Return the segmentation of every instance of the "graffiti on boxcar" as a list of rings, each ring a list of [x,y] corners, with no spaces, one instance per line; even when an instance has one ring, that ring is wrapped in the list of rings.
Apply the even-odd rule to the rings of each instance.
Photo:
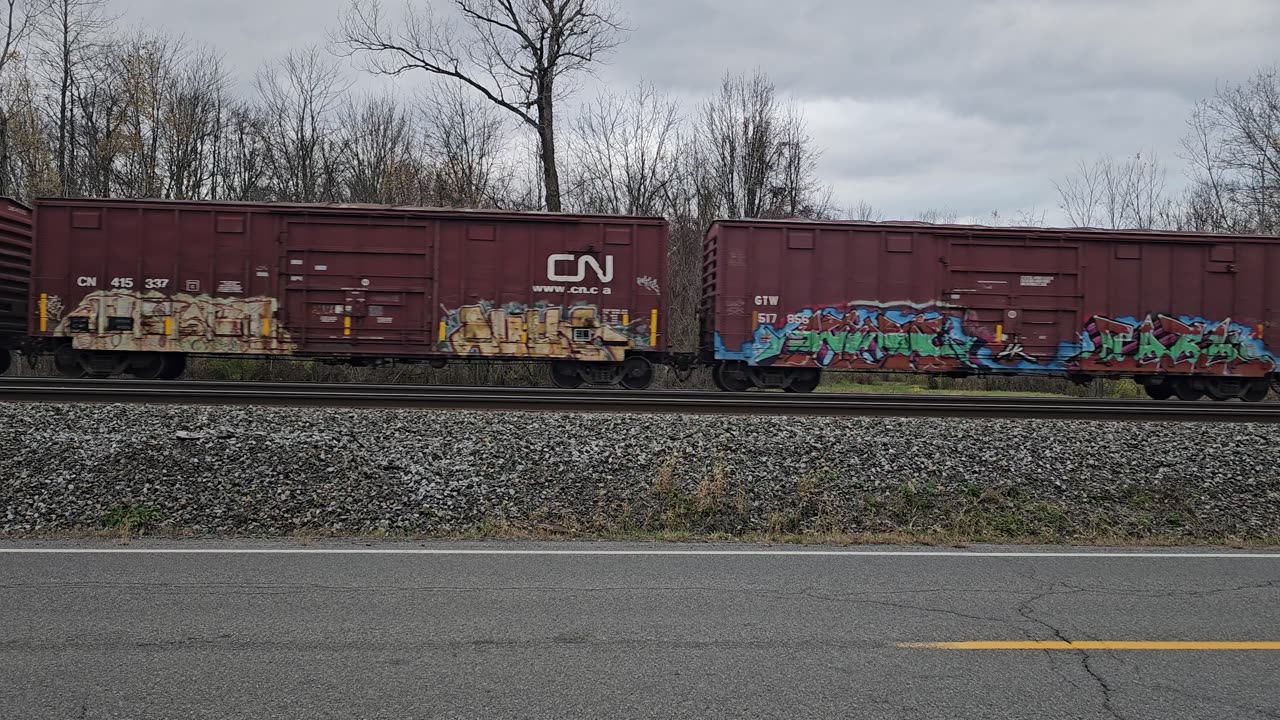
[[[160,352],[288,354],[297,348],[287,332],[276,321],[279,303],[272,297],[239,297],[217,298],[206,295],[181,294],[169,296],[153,291],[103,290],[87,294],[74,309],[57,319],[54,335],[73,338],[72,344],[76,349]]]
[[[48,322],[55,325],[60,321],[65,310],[61,296],[54,294],[48,294],[45,298],[45,307],[44,312]]]
[[[752,340],[735,351],[728,349],[717,333],[717,358],[744,360],[752,364],[786,366],[814,366],[832,369],[937,372],[968,370],[984,367],[1007,370],[1046,370],[1019,343],[997,343],[970,334],[964,330],[962,310],[941,303],[854,303],[849,305],[811,308],[784,317],[785,323],[776,323],[774,314],[758,314]]]
[[[530,305],[515,302],[499,305],[484,301],[452,310],[445,308],[444,330],[439,349],[455,353],[499,357],[560,358],[605,361],[622,361],[627,350],[650,346],[650,316],[632,318],[624,309],[602,309],[592,305],[575,305],[567,307],[541,302]]]
[[[1277,365],[1277,356],[1266,349],[1263,340],[1252,327],[1234,322],[1230,318],[1214,321],[1202,317],[1149,314],[1142,318],[1093,316],[1082,330],[1080,352],[1072,361],[1082,371],[1183,373],[1192,372],[1231,375],[1259,376],[1274,371]]]

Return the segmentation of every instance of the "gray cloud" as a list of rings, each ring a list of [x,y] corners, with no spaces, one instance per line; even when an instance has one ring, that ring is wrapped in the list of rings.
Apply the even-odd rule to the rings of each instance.
[[[865,199],[881,205],[891,217],[907,217],[927,207],[950,207],[965,215],[984,216],[995,207],[1007,212],[1032,206],[1053,210],[1056,199],[1051,183],[1081,158],[1154,149],[1177,172],[1176,146],[1192,103],[1223,81],[1242,81],[1259,68],[1279,62],[1280,4],[1272,0],[1026,0],[847,2],[840,0],[624,0],[633,35],[599,72],[599,82],[621,88],[646,80],[681,98],[701,98],[714,91],[724,71],[744,72],[759,67],[805,108],[813,137],[825,148],[822,173],[846,202]],[[128,22],[143,22],[218,48],[243,81],[262,63],[302,45],[322,42],[347,0],[221,0],[217,1],[113,0]]]

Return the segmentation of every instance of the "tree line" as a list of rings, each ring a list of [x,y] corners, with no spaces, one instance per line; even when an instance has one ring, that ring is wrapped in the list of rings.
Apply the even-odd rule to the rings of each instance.
[[[623,39],[617,8],[591,0],[457,0],[454,18],[436,19],[427,4],[413,5],[393,28],[377,1],[355,0],[326,45],[293,50],[254,73],[251,92],[240,92],[217,52],[163,34],[124,26],[105,0],[0,0],[5,47],[0,59],[0,193],[24,198],[41,195],[380,203],[664,214],[694,205],[709,215],[815,215],[831,212],[829,196],[816,180],[817,152],[794,105],[785,103],[765,75],[726,75],[720,92],[690,112],[649,86],[588,100],[578,113],[561,118],[558,103],[571,93],[567,84]],[[415,97],[355,92],[344,54],[369,72],[395,74],[419,70],[441,76]],[[512,122],[532,128],[531,139],[513,131]]]
[[[882,218],[868,203],[839,209],[817,175],[818,151],[796,106],[782,98],[765,74],[726,75],[717,93],[690,109],[646,86],[586,99],[566,114],[562,109],[583,76],[626,39],[625,19],[610,0],[455,0],[442,11],[419,1],[395,17],[377,0],[352,0],[325,45],[293,50],[255,72],[248,93],[238,87],[216,51],[122,23],[105,0],[0,0],[0,193],[25,198],[42,195],[379,203],[660,214],[697,225],[713,216]],[[1071,224],[1275,233],[1280,227],[1280,82],[1274,67],[1238,84],[1226,84],[1194,107],[1179,154],[1189,173],[1187,190],[1176,196],[1167,191],[1167,171],[1156,156],[1102,157],[1056,181],[1060,207]],[[415,74],[433,79],[416,97],[354,93],[350,66],[390,77]],[[933,209],[920,212],[917,219],[948,221],[957,213]],[[1034,224],[1043,220],[1025,213],[1013,221]]]
[[[1142,153],[1120,159],[1104,156],[1089,163],[1081,162],[1073,172],[1056,183],[1062,209],[1072,224],[1083,226],[1278,235],[1280,231],[1280,77],[1276,67],[1263,68],[1244,81],[1223,83],[1212,95],[1197,102],[1187,118],[1187,129],[1177,153],[1186,166],[1186,187],[1179,193],[1169,191],[1167,170],[1153,153],[1144,158]]]
[[[833,217],[840,214],[817,176],[818,152],[797,105],[784,99],[764,73],[726,74],[717,92],[690,109],[648,85],[586,98],[572,115],[559,110],[585,72],[626,37],[617,7],[599,0],[455,0],[446,16],[419,2],[393,21],[376,0],[353,0],[325,45],[292,50],[256,71],[245,93],[216,52],[152,30],[127,27],[104,0],[0,0],[4,53],[0,57],[0,194],[26,199],[41,195],[353,203],[512,209],[537,209],[667,216],[672,222],[672,293],[685,311],[673,332],[682,340],[693,340],[702,232],[713,217]],[[391,75],[418,72],[433,79],[416,95],[356,93],[346,56],[362,71]]]

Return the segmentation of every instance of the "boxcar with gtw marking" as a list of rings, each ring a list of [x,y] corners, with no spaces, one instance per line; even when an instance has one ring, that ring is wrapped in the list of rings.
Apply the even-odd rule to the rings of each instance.
[[[1263,399],[1277,375],[1278,357],[1272,340],[1280,317],[1280,238],[1179,232],[989,227],[890,222],[811,222],[736,220],[714,222],[705,238],[700,355],[723,390],[775,387],[801,392],[813,390],[825,371],[905,372],[957,376],[993,374],[1059,375],[1083,382],[1098,377],[1134,377],[1152,398]]]
[[[176,378],[190,355],[309,357],[366,365],[387,361],[443,363],[478,359],[546,362],[557,385],[573,388],[584,383],[643,388],[654,378],[653,364],[665,354],[667,224],[660,218],[359,206],[139,200],[42,199],[35,202],[35,271],[30,287],[33,351],[53,353],[57,370],[69,376],[129,374],[141,378]]]

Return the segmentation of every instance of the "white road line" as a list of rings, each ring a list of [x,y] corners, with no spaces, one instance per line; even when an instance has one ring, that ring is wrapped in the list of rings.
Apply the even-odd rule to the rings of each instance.
[[[1097,559],[1233,559],[1280,560],[1280,553],[1236,552],[1166,552],[1065,551],[1061,552],[881,550],[790,550],[744,549],[740,550],[654,549],[526,549],[424,548],[335,548],[317,547],[227,548],[137,548],[133,547],[75,548],[29,548],[0,546],[0,554],[147,554],[202,555],[215,554],[238,555],[411,555],[444,556],[708,556],[794,557],[803,556],[828,557],[916,557],[939,558],[1074,558]]]

